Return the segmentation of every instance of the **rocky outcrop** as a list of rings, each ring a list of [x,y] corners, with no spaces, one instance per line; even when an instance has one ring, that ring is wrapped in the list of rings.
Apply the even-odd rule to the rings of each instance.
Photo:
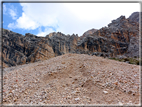
[[[45,60],[50,58],[68,53],[86,54],[99,56],[106,57],[113,57],[122,56],[122,55],[126,57],[139,57],[139,23],[136,22],[130,19],[126,19],[125,16],[121,16],[109,24],[108,23],[108,27],[104,27],[98,30],[94,29],[88,31],[84,33],[85,34],[81,37],[77,37],[79,36],[76,34],[70,35],[66,35],[60,32],[55,32],[51,33],[45,37],[39,37],[28,33],[24,36],[20,34],[4,29],[3,30],[3,58],[4,66],[13,66],[26,63],[40,61]]]
[[[77,43],[77,42],[79,39],[78,35],[76,34],[77,35],[74,34],[70,36],[71,35],[65,35],[60,32],[54,33],[56,32],[54,32],[50,34],[45,37],[48,38],[49,42],[52,47],[53,51],[54,51],[55,55],[56,56],[68,53],[74,53],[76,49]]]
[[[136,22],[139,23],[139,18],[141,18],[141,23],[142,23],[142,12],[135,12],[130,15],[128,19]],[[137,44],[138,44],[138,40],[134,38],[131,39],[132,42],[130,43],[130,48],[129,51],[132,50],[134,51],[136,50],[137,51],[137,49],[134,48],[137,47]],[[140,26],[141,31],[142,31],[142,27]],[[140,37],[142,42],[142,37]],[[141,50],[142,50],[142,45],[141,45]],[[140,32],[142,36],[142,32]],[[131,44],[135,44],[135,45],[131,45]],[[137,43],[136,45],[135,43]],[[133,52],[131,54],[133,54]],[[136,41],[134,42],[134,41]],[[140,43],[141,44],[141,42]]]
[[[47,40],[45,38],[39,37],[36,36],[28,33],[24,36],[20,34],[12,32],[13,31],[5,30],[4,28],[3,33],[3,58],[4,66],[6,65],[11,66],[20,65],[18,64],[23,64],[31,62],[35,62],[41,60],[43,60],[51,58],[55,56],[52,48],[48,43],[47,45]]]
[[[129,19],[138,23],[139,23],[139,18],[140,12],[135,12],[131,14],[128,19]]]
[[[98,30],[92,34],[91,34],[84,38],[83,39],[78,46],[78,49],[82,52],[80,53],[85,53],[95,55],[93,54],[106,57],[115,57],[118,55],[122,55],[124,54],[130,57],[134,57],[134,56],[138,57],[139,49],[139,28],[138,23],[135,22],[131,20],[125,18],[125,16],[122,16],[117,19],[112,21],[112,23],[108,24],[108,27],[104,27]],[[135,47],[135,51],[134,49]]]
[[[97,29],[93,29],[95,28],[91,29],[85,32],[80,38],[81,39],[83,39],[84,37],[88,37],[87,36],[92,34],[97,31]]]
[[[74,35],[65,35],[60,32],[54,33],[56,32],[54,32],[50,34],[45,37],[39,37],[29,33],[25,34],[25,36],[22,35],[5,29],[3,29],[3,66],[5,67],[9,66],[13,66],[23,64],[27,64],[25,63],[40,61],[44,60],[57,56],[68,53],[75,53],[77,42],[79,39],[78,35],[72,34]]]

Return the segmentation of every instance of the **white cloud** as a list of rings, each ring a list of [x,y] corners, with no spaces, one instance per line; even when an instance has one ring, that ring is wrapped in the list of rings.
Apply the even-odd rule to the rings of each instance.
[[[45,36],[52,32],[53,32],[55,31],[51,28],[48,28],[48,27],[44,29],[44,31],[41,30],[41,28],[39,28],[39,34],[38,32],[37,36]]]
[[[132,12],[137,11],[139,10],[140,12],[140,4],[138,3],[67,3],[66,5],[65,3],[66,9],[67,7],[70,11],[71,12],[81,20],[86,21],[91,21],[103,19],[105,20],[106,17],[112,18],[116,18],[120,16],[121,15],[125,15],[126,17],[130,17],[129,16]]]
[[[113,20],[117,18],[122,15],[125,15],[127,19],[132,12],[139,11],[140,5],[137,3],[21,3],[22,9],[23,11],[22,16],[17,19],[15,23],[11,23],[10,22],[9,27],[15,26],[15,28],[20,28],[24,29],[33,30],[42,26],[42,27],[46,27],[44,31],[38,31],[40,32],[36,35],[44,36],[51,32],[48,31],[53,31],[55,30],[47,28],[49,26],[55,27],[57,32],[61,32],[65,34],[74,34],[72,33],[79,34],[80,37],[85,31],[86,31],[93,28],[98,29],[105,26],[111,22],[111,20]]]
[[[22,13],[22,16],[18,19],[17,20],[17,24],[16,24],[18,28],[28,29],[32,29],[32,30],[37,28],[38,26],[38,25],[35,21],[30,18],[24,13]]]
[[[35,21],[31,19],[24,13],[22,13],[22,16],[17,19],[15,23],[11,23],[7,26],[12,29],[13,27],[13,29],[18,28],[25,29],[29,29],[33,30],[37,28],[38,26],[38,25]]]
[[[10,23],[8,26],[8,28],[13,29],[15,29],[14,23]]]
[[[7,26],[10,28],[12,28],[12,26],[16,26],[13,28],[19,28],[33,30],[41,26],[47,27],[45,26],[51,26],[56,27],[58,22],[57,18],[57,14],[55,13],[56,11],[55,9],[49,10],[53,7],[50,6],[53,6],[49,4],[47,5],[48,4],[43,4],[41,5],[37,3],[32,3],[34,4],[28,3],[21,3],[21,6],[23,6],[23,9],[24,13],[23,11],[22,16],[17,19],[15,23],[11,23]]]
[[[9,13],[11,16],[13,20],[17,19],[17,16],[16,11],[12,10],[14,9],[9,9]]]
[[[17,19],[17,9],[12,5],[6,5],[4,2],[3,4],[3,14],[8,15],[10,15],[14,21],[15,20]]]
[[[57,18],[58,14],[58,11],[61,9],[57,7],[60,7],[60,5],[56,3],[55,4],[51,3],[40,3],[42,4],[36,3],[31,3],[33,4],[29,3],[21,3],[21,6],[23,6],[23,10],[26,15],[31,19],[33,20],[40,25],[45,26],[56,26],[56,25],[58,22]]]

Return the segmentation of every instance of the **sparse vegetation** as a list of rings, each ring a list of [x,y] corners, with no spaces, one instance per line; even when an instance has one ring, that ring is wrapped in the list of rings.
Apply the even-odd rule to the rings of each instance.
[[[130,64],[140,65],[142,62],[142,57],[141,59],[135,58],[120,58],[122,59],[118,58],[108,58],[110,59],[122,62],[126,62]],[[140,64],[140,62],[141,62],[141,63]]]

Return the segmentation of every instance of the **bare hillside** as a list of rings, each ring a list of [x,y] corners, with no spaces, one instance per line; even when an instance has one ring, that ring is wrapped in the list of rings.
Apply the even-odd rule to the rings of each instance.
[[[118,62],[113,60],[106,59],[101,57],[85,55],[86,54],[66,54],[61,56],[55,57],[48,60],[22,65],[16,67],[4,68],[4,78],[3,85],[4,83],[3,98],[4,104],[44,104],[67,104],[65,105],[72,104],[91,104],[96,105],[100,104],[127,105],[140,105],[140,94],[139,90],[140,86],[140,74],[138,65],[133,65],[122,62]]]

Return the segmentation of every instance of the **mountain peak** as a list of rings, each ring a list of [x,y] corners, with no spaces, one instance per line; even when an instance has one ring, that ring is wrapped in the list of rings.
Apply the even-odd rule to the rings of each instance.
[[[138,23],[139,23],[139,18],[140,12],[135,12],[131,14],[128,19],[129,19]],[[142,13],[142,12],[141,11],[141,13]]]

